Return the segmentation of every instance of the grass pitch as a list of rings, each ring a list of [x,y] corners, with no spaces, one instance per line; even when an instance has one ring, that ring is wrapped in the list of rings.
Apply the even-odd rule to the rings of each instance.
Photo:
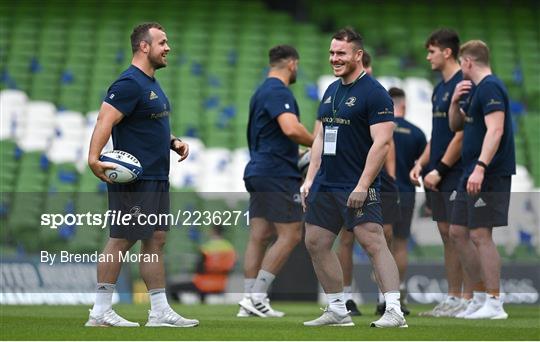
[[[506,305],[505,307],[510,316],[508,320],[462,320],[446,318],[432,318],[418,317],[416,313],[432,308],[428,306],[411,305],[412,314],[407,318],[409,329],[381,329],[369,328],[369,323],[375,319],[373,305],[360,306],[363,316],[353,318],[356,327],[304,327],[301,322],[318,317],[322,313],[316,303],[284,303],[276,302],[272,304],[276,309],[285,311],[287,315],[283,318],[235,318],[238,308],[234,305],[200,305],[196,306],[174,305],[175,309],[183,315],[199,319],[201,323],[197,328],[147,328],[142,326],[138,328],[87,328],[83,326],[88,317],[88,306],[0,306],[0,339],[6,340],[198,340],[367,340],[540,340],[540,306]],[[146,324],[148,305],[118,305],[114,307],[118,313],[129,320],[137,321],[142,325]]]

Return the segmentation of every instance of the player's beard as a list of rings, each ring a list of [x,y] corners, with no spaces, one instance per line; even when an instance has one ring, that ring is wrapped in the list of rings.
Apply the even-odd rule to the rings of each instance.
[[[289,84],[294,84],[296,82],[297,78],[297,72],[296,70],[292,72],[291,73],[291,74],[289,78]]]
[[[148,58],[151,65],[155,70],[166,67],[167,65],[167,63],[162,60],[161,54],[154,56],[150,54]]]
[[[334,72],[334,76],[339,77],[343,79],[346,79],[349,75],[353,74],[357,70],[355,66],[349,61],[345,62],[341,70],[341,74]]]

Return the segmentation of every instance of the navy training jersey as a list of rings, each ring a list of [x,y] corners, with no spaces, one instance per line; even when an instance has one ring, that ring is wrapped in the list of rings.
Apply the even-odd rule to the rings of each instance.
[[[396,180],[400,193],[407,192],[415,192],[415,187],[411,182],[409,176],[410,171],[413,167],[416,160],[420,157],[424,150],[427,143],[425,135],[422,130],[402,117],[396,117],[395,120],[396,125],[393,136],[396,150]]]
[[[168,180],[170,151],[170,126],[169,122],[170,104],[156,79],[147,75],[133,64],[127,69],[119,77],[109,88],[104,101],[110,104],[124,115],[123,119],[111,129],[114,149],[125,151],[136,157],[140,162],[143,168],[143,175],[138,179],[147,180]]]
[[[269,77],[259,86],[250,101],[249,120],[247,131],[248,143],[250,154],[250,159],[244,171],[244,179],[255,176],[289,177],[302,178],[297,166],[299,153],[298,144],[294,142],[284,134],[277,120],[278,116],[289,111],[299,117],[300,113],[297,103],[291,90],[278,78]]]
[[[467,176],[471,174],[477,162],[481,152],[483,142],[487,129],[485,122],[485,117],[491,113],[498,111],[504,112],[504,129],[500,144],[493,158],[486,169],[486,174],[493,175],[509,176],[515,174],[516,170],[514,136],[510,110],[508,93],[502,81],[494,75],[488,75],[483,79],[472,90],[466,105],[463,109],[466,113],[464,129],[464,136],[462,152],[462,158],[464,165],[464,174]]]
[[[450,142],[456,134],[449,129],[449,119],[448,114],[452,96],[456,85],[463,80],[463,75],[461,69],[445,83],[444,79],[435,86],[432,97],[432,127],[430,153],[428,168],[426,172],[434,169],[441,160]],[[462,164],[460,158],[452,167],[452,169],[457,168],[462,169]]]
[[[319,105],[318,118],[322,123],[324,137],[324,129],[338,126],[336,155],[322,155],[320,168],[314,181],[329,186],[355,186],[358,182],[363,171],[368,153],[373,143],[370,131],[370,126],[375,124],[394,120],[392,100],[382,85],[369,75],[365,75],[356,81],[348,85],[342,85],[341,80],[334,81],[327,89]],[[378,176],[374,182],[374,186],[379,187]],[[337,110],[334,116],[333,109]]]

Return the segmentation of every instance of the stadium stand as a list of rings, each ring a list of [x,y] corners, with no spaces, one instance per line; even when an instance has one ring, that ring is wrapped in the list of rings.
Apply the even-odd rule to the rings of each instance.
[[[462,1],[433,5],[428,1],[403,2],[387,0],[383,8],[375,1],[362,2],[360,10],[351,10],[356,1],[309,2],[304,10],[308,19],[298,23],[289,13],[268,10],[262,1],[198,1],[163,2],[157,12],[149,12],[147,2],[106,1],[97,6],[91,2],[73,1],[66,7],[62,1],[46,0],[38,3],[31,1],[4,2],[0,3],[0,140],[0,171],[2,243],[29,252],[38,251],[41,241],[67,241],[76,251],[92,250],[103,241],[104,235],[94,230],[79,229],[75,234],[72,227],[62,227],[52,235],[28,226],[38,221],[38,215],[45,208],[56,208],[68,212],[106,206],[105,188],[86,167],[86,154],[91,133],[101,101],[109,84],[129,62],[131,54],[128,37],[134,25],[142,21],[158,20],[165,28],[172,47],[167,70],[158,72],[157,77],[172,103],[171,127],[176,134],[186,137],[191,147],[191,157],[171,173],[171,183],[175,191],[224,192],[243,192],[244,188],[241,176],[247,158],[245,133],[249,99],[255,87],[265,77],[268,49],[275,44],[291,43],[298,48],[301,58],[297,84],[292,87],[297,98],[305,125],[312,128],[318,104],[318,78],[329,73],[327,53],[330,30],[352,24],[365,36],[367,50],[372,53],[377,76],[388,83],[400,82],[414,100],[409,107],[414,116],[430,110],[425,104],[435,77],[425,62],[424,40],[434,28],[442,26],[456,27],[463,41],[474,38],[485,39],[492,49],[494,71],[507,83],[511,96],[515,122],[517,158],[525,178],[530,174],[536,187],[540,187],[540,52],[539,5],[534,1],[489,1],[490,6]],[[179,234],[172,234],[179,245],[185,246],[190,231],[184,230]],[[430,128],[424,117],[417,120],[427,132]],[[243,246],[243,241],[231,239],[238,246]]]

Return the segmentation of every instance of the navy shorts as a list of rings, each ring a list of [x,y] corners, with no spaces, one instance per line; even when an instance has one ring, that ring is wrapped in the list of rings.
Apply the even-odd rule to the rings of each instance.
[[[164,216],[170,213],[169,181],[149,180],[140,180],[133,183],[123,184],[107,184],[108,192],[109,210],[114,211],[119,215],[130,215],[130,220],[124,223],[118,220],[113,220],[110,224],[110,237],[131,240],[145,240],[151,238],[155,230],[169,230],[169,226],[170,222]],[[139,218],[142,213],[143,216]]]
[[[382,225],[382,211],[380,203],[380,193],[374,188],[370,188],[365,202],[362,208],[356,209],[347,207],[347,201],[354,186],[350,187],[332,187],[314,183],[309,192],[307,200],[306,222],[326,229],[337,235],[342,227],[350,231],[357,225],[369,222],[376,223]]]
[[[264,177],[254,176],[244,180],[247,191],[250,193],[249,214],[250,218],[261,217],[271,222],[282,223],[298,222],[303,220],[303,214],[300,193],[301,180],[296,178],[270,177]]]
[[[431,191],[426,188],[426,197],[429,202],[429,207],[431,208],[433,221],[440,222],[449,222],[453,211],[453,207],[454,203],[452,194],[458,187],[459,182],[462,175],[462,169],[453,169],[440,181],[438,188],[439,191]]]
[[[400,212],[401,216],[400,219],[393,224],[393,234],[394,236],[402,239],[406,239],[410,237],[411,225],[414,212],[415,200],[415,192],[400,192]]]
[[[511,186],[511,176],[486,175],[483,181],[480,194],[473,196],[469,195],[466,191],[466,186],[468,177],[462,177],[456,194],[456,198],[452,215],[451,223],[456,225],[465,226],[472,229],[481,227],[488,228],[508,225],[508,213],[510,200]]]
[[[400,201],[399,195],[399,191],[395,180],[390,177],[387,173],[381,171],[381,178],[380,176],[381,184],[381,202],[382,210],[383,224],[392,224],[400,219],[401,216],[399,203]]]

